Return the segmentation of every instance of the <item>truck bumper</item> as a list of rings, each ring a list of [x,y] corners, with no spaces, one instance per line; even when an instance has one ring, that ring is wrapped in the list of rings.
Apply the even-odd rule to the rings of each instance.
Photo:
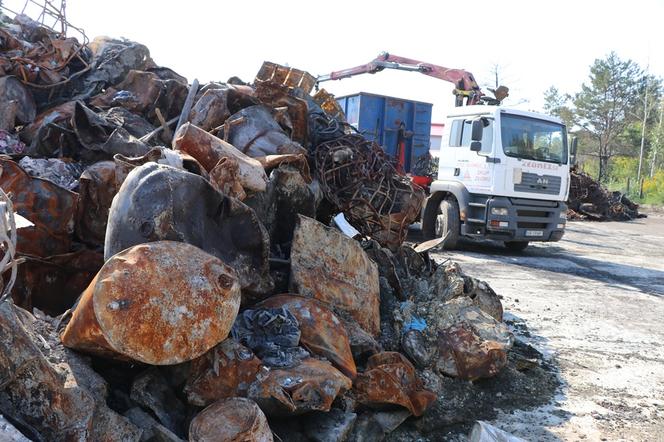
[[[487,197],[485,205],[484,218],[468,220],[462,225],[462,234],[504,241],[559,241],[563,236],[566,223],[567,206],[564,202],[532,200],[502,197]]]

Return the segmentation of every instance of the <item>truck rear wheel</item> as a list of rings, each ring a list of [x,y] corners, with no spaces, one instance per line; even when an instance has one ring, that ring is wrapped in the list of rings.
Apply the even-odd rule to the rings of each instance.
[[[528,241],[505,241],[504,244],[507,249],[513,251],[522,251],[526,249],[529,243]]]
[[[458,202],[452,197],[447,197],[440,203],[440,212],[437,216],[435,226],[437,236],[442,238],[445,234],[446,237],[442,244],[442,247],[447,250],[454,249],[457,245],[460,235],[460,220]]]

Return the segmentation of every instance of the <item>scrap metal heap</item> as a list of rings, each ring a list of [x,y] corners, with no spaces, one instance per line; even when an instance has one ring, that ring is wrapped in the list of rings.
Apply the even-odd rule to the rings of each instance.
[[[570,180],[570,188],[568,202],[568,218],[573,219],[603,221],[610,220],[623,221],[646,217],[647,216],[638,212],[639,205],[633,202],[623,193],[616,191],[612,192],[607,190],[603,185],[586,173],[575,167],[571,169]]]
[[[305,72],[265,62],[252,86],[233,82],[189,85],[183,77],[153,62],[146,47],[126,40],[96,39],[87,46],[19,15],[14,21],[3,16],[0,31],[0,187],[8,193],[16,213],[30,221],[4,235],[3,270],[9,300],[0,302],[0,414],[28,438],[37,441],[139,440],[270,441],[271,428],[285,440],[358,440],[369,430],[376,441],[411,416],[422,416],[438,401],[442,379],[475,380],[495,376],[506,364],[513,337],[503,323],[500,299],[485,283],[463,274],[457,264],[432,262],[427,253],[403,244],[408,225],[415,220],[425,194],[397,171],[378,146],[350,130],[332,97],[323,91],[311,97],[314,78]],[[340,212],[361,234],[352,239],[333,225]],[[286,419],[295,424],[275,430]]]

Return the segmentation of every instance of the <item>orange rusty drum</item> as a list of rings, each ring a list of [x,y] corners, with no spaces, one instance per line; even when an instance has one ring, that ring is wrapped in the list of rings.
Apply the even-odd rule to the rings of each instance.
[[[133,246],[115,255],[108,260],[85,291],[62,337],[65,346],[103,356],[133,360],[155,365],[176,364],[196,358],[227,337],[240,307],[240,286],[234,271],[219,259],[189,244],[169,241],[160,241]]]
[[[273,442],[272,433],[265,416],[257,404],[246,398],[231,398],[216,402],[205,409],[192,420],[189,431],[189,440],[193,442]]]

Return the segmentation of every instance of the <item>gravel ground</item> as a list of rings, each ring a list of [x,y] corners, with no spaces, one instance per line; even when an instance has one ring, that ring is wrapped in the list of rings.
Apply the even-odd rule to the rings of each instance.
[[[516,435],[532,441],[617,441],[621,440],[650,441],[664,440],[664,284],[664,215],[652,214],[649,218],[626,222],[570,222],[564,239],[556,243],[533,243],[523,252],[513,254],[494,242],[465,242],[460,250],[432,254],[437,259],[451,258],[459,262],[466,273],[485,280],[502,296],[508,322],[513,326],[517,335],[543,353],[556,368],[561,384],[552,400],[546,405],[514,411],[500,411],[493,424]],[[519,333],[524,324],[528,328]]]

